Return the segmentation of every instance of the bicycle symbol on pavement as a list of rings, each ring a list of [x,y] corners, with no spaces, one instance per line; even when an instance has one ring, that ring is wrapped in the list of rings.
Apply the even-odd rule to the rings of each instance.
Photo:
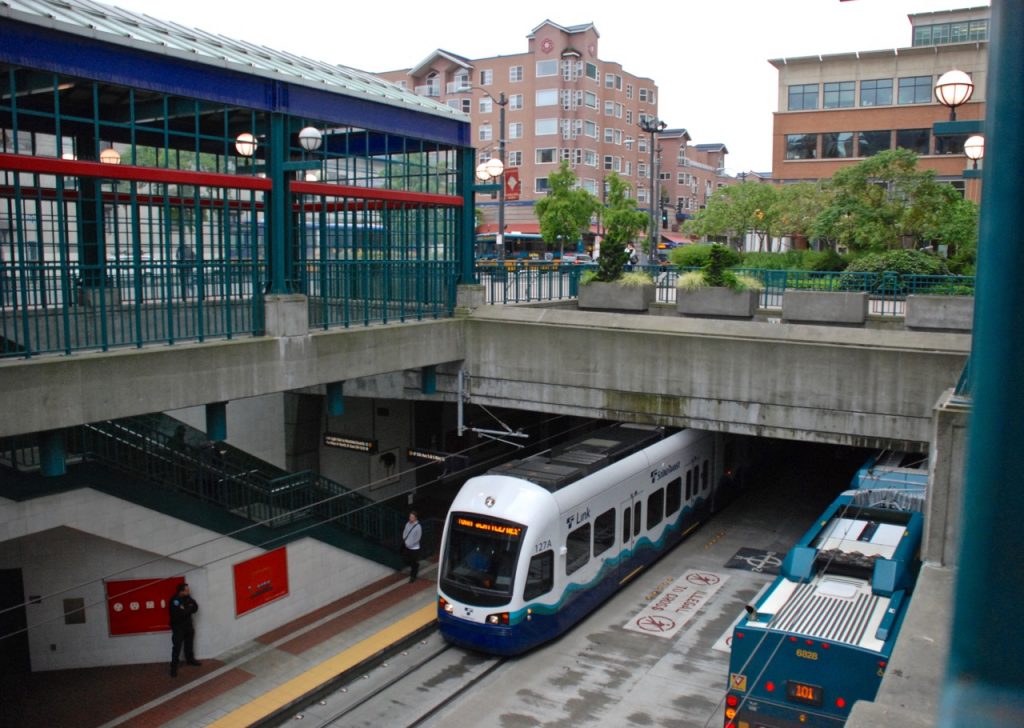
[[[778,574],[783,560],[777,552],[746,548],[741,548],[730,560],[726,567],[748,570],[757,573]]]
[[[648,615],[639,618],[636,623],[639,628],[645,631],[652,632],[666,632],[675,628],[675,622],[671,619],[667,617],[659,615]]]

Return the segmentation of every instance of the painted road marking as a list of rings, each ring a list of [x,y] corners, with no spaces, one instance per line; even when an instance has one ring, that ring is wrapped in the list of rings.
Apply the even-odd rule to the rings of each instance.
[[[731,653],[731,643],[735,627],[746,614],[746,611],[741,611],[726,630],[714,644],[712,649],[722,652]],[[749,600],[748,604],[756,604],[761,598],[772,582],[763,585],[754,597]]]
[[[664,587],[657,596],[650,600],[649,604],[624,625],[625,629],[666,638],[674,637],[679,631],[716,593],[729,577],[705,571],[689,570],[682,577],[664,582]]]

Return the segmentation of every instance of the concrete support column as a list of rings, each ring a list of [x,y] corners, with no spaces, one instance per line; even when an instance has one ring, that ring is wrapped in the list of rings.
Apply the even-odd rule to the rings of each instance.
[[[308,313],[308,300],[306,296],[301,294],[267,294],[264,298],[264,335],[278,337],[303,336],[309,334]]]
[[[464,317],[469,315],[474,310],[486,304],[485,289],[482,284],[459,284],[456,290],[456,307],[454,313],[458,317]]]
[[[955,566],[958,546],[957,534],[960,530],[960,507],[962,503],[968,420],[970,406],[968,401],[954,395],[954,390],[950,389],[945,392],[935,406],[932,424],[932,434],[929,461],[929,470],[926,523],[922,552],[922,559],[927,562],[947,566]]]

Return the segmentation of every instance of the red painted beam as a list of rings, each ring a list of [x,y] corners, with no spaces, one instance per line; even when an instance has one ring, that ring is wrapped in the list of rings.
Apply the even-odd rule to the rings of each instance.
[[[160,168],[107,164],[96,162],[0,153],[0,169],[21,172],[45,174],[73,177],[93,177],[120,180],[180,184],[268,191],[273,188],[269,179],[218,173],[198,172]]]
[[[377,200],[390,203],[409,203],[413,205],[432,206],[452,206],[461,207],[464,203],[463,198],[459,196],[372,188],[347,185],[339,185],[316,182],[305,182],[295,181],[290,184],[290,189],[293,193],[318,195],[323,197],[348,198],[355,198],[367,200]]]

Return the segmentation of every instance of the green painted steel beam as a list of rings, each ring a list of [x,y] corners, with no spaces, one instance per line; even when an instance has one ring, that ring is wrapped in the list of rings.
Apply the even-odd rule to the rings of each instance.
[[[983,132],[984,120],[956,120],[958,121],[935,122],[932,127],[934,136],[955,136],[975,134],[980,134]]]
[[[1016,608],[1024,602],[1024,583],[1018,557],[1020,546],[1020,515],[1024,510],[1024,459],[1015,455],[1024,440],[1024,288],[1020,284],[1020,271],[1024,269],[1024,248],[1012,232],[1024,227],[1024,175],[1024,118],[1019,77],[1024,64],[1024,3],[1019,0],[992,0],[985,131],[989,153],[983,173],[984,195],[980,210],[976,299],[970,372],[973,403],[968,430],[967,461],[949,657],[939,716],[940,728],[1006,728],[1024,726],[1024,632],[1016,622]],[[940,613],[946,605],[928,605]]]

